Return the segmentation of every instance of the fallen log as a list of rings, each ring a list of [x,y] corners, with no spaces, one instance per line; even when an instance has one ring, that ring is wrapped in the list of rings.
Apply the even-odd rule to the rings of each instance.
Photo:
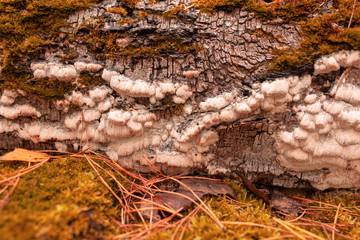
[[[167,12],[175,3],[164,1],[151,5],[140,1],[133,10],[147,12],[146,16],[125,23],[121,14],[107,9],[123,6],[115,1],[108,1],[71,16],[67,21],[71,26],[49,44],[42,44],[42,53],[35,58],[25,58],[22,68],[30,77],[23,82],[12,82],[3,70],[3,84],[10,82],[11,88],[4,88],[0,100],[0,149],[7,151],[14,148],[43,149],[56,149],[60,151],[77,151],[89,147],[96,151],[100,151],[127,167],[140,171],[150,171],[149,162],[168,174],[177,173],[229,174],[240,168],[252,182],[286,187],[345,188],[360,188],[360,111],[358,107],[360,103],[360,52],[355,50],[342,51],[318,57],[315,62],[273,74],[265,74],[265,61],[273,59],[272,48],[280,46],[290,49],[298,46],[302,38],[295,23],[273,20],[261,21],[252,14],[235,7],[230,11],[217,11],[211,15],[200,13],[198,8],[191,7],[174,19],[158,16],[158,12]],[[64,34],[74,37],[64,44]],[[91,37],[97,37],[96,45]],[[258,33],[267,33],[266,38]]]

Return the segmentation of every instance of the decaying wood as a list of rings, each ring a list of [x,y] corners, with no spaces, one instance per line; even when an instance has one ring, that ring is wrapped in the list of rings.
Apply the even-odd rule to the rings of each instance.
[[[360,52],[356,51],[346,51],[320,57],[315,63],[292,73],[284,72],[273,75],[263,76],[265,62],[272,59],[271,49],[280,45],[284,47],[297,47],[301,38],[295,24],[274,21],[262,22],[249,13],[237,8],[230,12],[219,11],[211,15],[199,14],[195,8],[189,8],[183,19],[173,20],[150,15],[133,24],[119,25],[118,15],[111,15],[102,9],[113,3],[106,2],[101,5],[95,5],[89,10],[70,17],[68,21],[74,31],[85,28],[84,23],[90,19],[107,19],[99,32],[133,33],[135,39],[113,39],[122,46],[130,43],[137,47],[164,33],[203,46],[203,50],[186,53],[168,52],[155,56],[117,56],[107,59],[102,59],[88,49],[86,42],[74,41],[71,46],[79,56],[65,63],[60,62],[59,56],[65,56],[66,52],[59,42],[43,46],[45,53],[39,58],[27,63],[35,80],[42,75],[56,80],[77,82],[84,72],[103,80],[103,84],[92,88],[80,87],[64,96],[63,100],[42,100],[37,96],[16,90],[3,91],[0,101],[0,148],[4,151],[18,147],[30,149],[55,149],[63,151],[75,151],[90,147],[94,150],[106,154],[123,166],[140,171],[151,171],[147,163],[153,164],[162,171],[171,174],[177,173],[221,175],[228,174],[237,169],[244,169],[244,175],[254,183],[287,187],[314,187],[319,189],[360,187],[360,140],[358,107]],[[137,10],[150,9],[167,11],[171,2],[162,1],[155,5],[139,4]],[[267,39],[259,37],[255,30],[261,30],[282,38]],[[335,95],[331,96],[330,92],[339,76],[341,76]],[[341,83],[346,74],[347,82]]]

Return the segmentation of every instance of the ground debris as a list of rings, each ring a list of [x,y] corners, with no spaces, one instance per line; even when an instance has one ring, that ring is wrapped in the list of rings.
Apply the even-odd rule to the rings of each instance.
[[[173,191],[166,191],[157,193],[153,196],[151,200],[156,203],[160,205],[165,206],[169,208],[175,212],[179,212],[184,210],[190,208],[194,202],[206,195],[211,195],[215,196],[220,195],[227,195],[235,199],[235,195],[232,188],[227,184],[218,180],[205,179],[199,178],[187,178],[179,181],[179,187]],[[143,202],[141,205],[142,213],[145,219],[151,219],[155,221],[158,221],[164,217],[165,217],[164,213],[152,203]]]
[[[286,214],[290,214],[294,216],[296,216],[303,210],[301,209],[307,205],[304,203],[289,197],[283,193],[276,189],[261,189],[257,188],[254,184],[243,175],[241,171],[237,171],[236,173],[242,180],[244,184],[244,185],[247,189],[270,205],[271,209],[279,211]]]
[[[273,210],[277,210],[287,214],[290,214],[294,216],[297,216],[302,210],[306,205],[305,203],[301,202],[289,197],[283,193],[278,190],[274,189],[270,191],[269,202],[270,200],[271,207]]]
[[[45,153],[34,151],[24,149],[20,148],[15,148],[15,150],[4,155],[0,157],[0,160],[7,161],[15,161],[34,162],[41,162],[49,159],[51,156]]]
[[[359,223],[360,213],[358,192],[350,191],[323,192],[311,190],[305,192],[301,189],[285,190],[292,198],[281,193],[282,189],[261,189],[246,179],[247,186],[268,197],[272,210],[279,210],[281,214],[274,214],[264,202],[250,194],[238,180],[228,179],[224,182],[203,177],[177,176],[166,176],[156,169],[156,174],[147,175],[130,172],[109,158],[90,150],[88,154],[78,153],[71,156],[53,156],[51,161],[44,161],[34,164],[23,162],[0,161],[0,194],[0,233],[1,239],[111,239],[263,239],[360,239]],[[206,195],[220,195],[223,194],[230,195],[200,199]],[[307,202],[307,207],[302,207],[301,202]],[[313,199],[307,199],[310,193]],[[301,209],[301,216],[296,216]],[[292,199],[298,199],[299,203]]]

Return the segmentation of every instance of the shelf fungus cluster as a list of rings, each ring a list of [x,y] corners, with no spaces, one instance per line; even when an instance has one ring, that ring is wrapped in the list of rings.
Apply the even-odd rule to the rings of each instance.
[[[70,146],[75,150],[90,146],[95,150],[101,150],[114,159],[129,167],[139,163],[145,165],[149,163],[188,168],[195,167],[207,168],[210,173],[232,171],[228,168],[215,169],[207,165],[215,156],[213,150],[220,138],[217,128],[225,124],[232,124],[239,120],[261,114],[268,117],[288,110],[296,115],[297,122],[291,126],[281,126],[272,135],[278,166],[297,172],[327,168],[329,172],[321,181],[313,182],[313,186],[322,189],[333,187],[359,187],[360,165],[360,94],[359,79],[360,55],[359,51],[349,51],[325,56],[317,60],[314,66],[314,74],[290,76],[252,84],[251,94],[245,97],[237,87],[217,95],[203,98],[199,101],[192,100],[193,94],[190,86],[178,83],[155,81],[151,82],[131,78],[113,70],[109,70],[98,64],[77,62],[73,65],[64,66],[53,63],[37,63],[32,65],[34,77],[43,76],[64,81],[76,81],[82,71],[100,72],[105,84],[86,90],[75,90],[67,94],[64,100],[54,100],[53,104],[62,116],[58,122],[47,120],[45,110],[29,104],[27,94],[19,90],[5,90],[1,96],[0,115],[3,117],[0,122],[1,133],[14,133],[20,138],[30,140],[35,143],[53,141],[58,150],[65,151]],[[351,72],[335,81],[328,92],[320,92],[312,87],[312,81],[316,76],[340,70],[340,68],[352,68]],[[175,105],[182,105],[182,113],[177,115],[162,116],[158,108],[164,98]],[[73,109],[71,105],[81,107]]]
[[[358,48],[357,28],[350,28],[341,33],[339,21],[329,27],[345,42],[336,42],[336,49],[326,44],[308,47],[322,51],[314,53],[300,52],[311,43],[308,29],[324,27],[339,11],[329,17],[326,12],[320,13],[317,3],[306,6],[295,16],[293,10],[296,3],[285,3],[274,11],[251,1],[224,1],[230,5],[197,1],[190,5],[185,1],[126,1],[110,0],[69,12],[65,27],[46,34],[33,29],[20,37],[24,42],[12,52],[7,48],[0,55],[1,96],[0,101],[0,151],[18,147],[36,149],[56,149],[60,151],[79,151],[87,148],[104,153],[124,166],[140,171],[150,171],[149,163],[170,174],[180,173],[229,174],[240,167],[250,180],[284,187],[347,188],[360,188],[360,52]],[[328,42],[325,36],[316,36],[319,42]],[[333,4],[325,3],[324,10]],[[320,25],[309,25],[318,20]],[[358,23],[358,15],[352,21]],[[282,14],[291,10],[289,16]]]
[[[278,153],[278,160],[281,165],[296,171],[302,171],[326,168],[331,172],[320,182],[314,185],[322,190],[331,187],[359,187],[360,173],[360,110],[359,106],[360,102],[359,71],[355,69],[360,69],[360,52],[352,51],[354,52],[343,52],[323,57],[316,61],[314,75],[321,74],[326,74],[344,68],[354,68],[354,72],[352,77],[343,75],[333,85],[330,91],[325,93],[312,92],[311,89],[306,91],[302,102],[294,107],[294,111],[299,122],[299,125],[289,131],[281,131],[277,133],[277,142],[275,146]]]

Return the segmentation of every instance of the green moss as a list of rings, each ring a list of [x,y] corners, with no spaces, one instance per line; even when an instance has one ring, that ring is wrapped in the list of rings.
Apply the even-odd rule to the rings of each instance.
[[[41,45],[54,40],[60,32],[60,28],[68,26],[65,22],[69,15],[81,10],[88,8],[90,4],[99,2],[99,0],[12,0],[5,0],[0,2],[0,51],[2,70],[5,74],[1,78],[2,81],[11,81],[11,79],[20,77],[24,63],[28,60],[37,56],[42,50]]]
[[[25,76],[22,80],[22,78],[13,79],[13,81],[6,81],[1,85],[1,89],[19,89],[24,91],[24,92],[36,95],[43,99],[52,100],[59,99],[63,99],[65,94],[66,93],[75,89],[76,85],[70,82],[66,82],[57,80],[51,80],[47,78],[39,79],[35,79]]]
[[[87,72],[82,72],[84,73],[81,73],[79,78],[78,78],[77,82],[87,87],[93,87],[99,85],[104,82],[104,81],[101,76],[95,75],[91,75],[91,74]]]
[[[184,104],[176,104],[175,106],[175,110],[179,113],[180,113],[180,114],[184,112]]]
[[[220,221],[235,222],[231,225],[225,224],[226,231],[224,231],[217,226],[213,220],[204,213],[200,212],[192,219],[186,229],[181,227],[176,236],[179,237],[182,230],[186,231],[183,239],[264,239],[270,237],[278,239],[286,238],[283,236],[288,234],[287,229],[272,219],[276,217],[325,239],[332,235],[331,231],[325,232],[322,223],[332,227],[338,204],[341,203],[341,208],[339,212],[337,232],[353,239],[359,239],[360,233],[360,225],[359,221],[360,207],[359,209],[360,200],[359,195],[354,192],[317,192],[310,198],[316,201],[322,201],[323,203],[310,202],[308,209],[314,209],[306,212],[302,218],[295,220],[296,217],[279,215],[269,209],[263,201],[258,199],[252,194],[247,191],[241,183],[232,180],[228,182],[234,190],[236,195],[236,199],[232,200],[223,196],[215,197],[209,197],[205,200]],[[169,239],[174,233],[174,229],[170,229],[159,233],[149,239]],[[306,191],[295,189],[284,191],[289,195],[303,197],[307,195]],[[248,224],[258,224],[264,227],[252,226]],[[293,229],[299,234],[304,236],[303,232]],[[346,239],[338,236],[337,235],[335,239]],[[332,208],[324,204],[333,204]],[[299,239],[294,236],[292,239]],[[351,212],[345,211],[350,210]]]
[[[182,115],[184,111],[184,104],[178,104],[173,101],[171,97],[168,96],[160,100],[161,104],[161,109],[162,107],[163,111],[169,110],[172,114],[177,115]]]
[[[112,196],[96,178],[95,174],[85,159],[73,159],[69,158],[54,160],[45,164],[32,172],[23,176],[20,180],[18,185],[0,214],[0,235],[2,239],[51,239],[101,239],[109,236],[117,232],[109,217],[117,218],[119,210]],[[8,163],[0,162],[0,174],[3,174],[24,168],[28,164],[10,162]]]
[[[259,20],[265,21],[280,18],[285,22],[294,22],[301,25],[302,29],[301,33],[304,39],[300,44],[299,48],[295,49],[274,49],[274,59],[268,63],[268,73],[294,69],[304,64],[313,62],[317,56],[343,50],[360,49],[359,34],[360,5],[355,8],[351,28],[346,29],[350,20],[352,12],[353,0],[339,0],[335,9],[328,10],[329,13],[321,13],[321,5],[322,1],[317,0],[283,1],[279,3],[267,5],[256,0],[216,0],[212,1],[200,0],[196,0],[195,2],[202,12],[211,14],[219,10],[231,11],[234,7],[238,7],[246,11],[253,13]],[[261,33],[257,32],[262,37],[272,37]],[[314,17],[309,16],[315,13],[319,13]]]
[[[341,41],[349,45],[354,49],[359,50],[360,48],[360,27],[353,27],[355,28],[350,28],[343,31],[339,33],[337,37],[333,36],[330,36],[331,41],[335,42],[340,40]]]
[[[347,29],[341,26],[347,25],[350,19],[352,8],[352,1],[342,0],[339,3],[339,7],[338,11],[317,16],[300,23],[301,25],[301,31],[304,38],[299,47],[294,49],[275,49],[273,53],[275,58],[269,63],[268,72],[275,72],[294,69],[306,63],[313,63],[317,56],[321,55],[328,54],[342,50],[360,49],[360,31],[358,26],[360,23],[360,14],[354,14],[351,28]],[[360,6],[355,8],[355,13],[360,12]]]
[[[142,224],[122,229],[111,220],[119,220],[121,211],[118,203],[98,179],[96,174],[85,159],[64,158],[50,161],[39,168],[21,177],[17,187],[4,206],[0,215],[0,236],[6,240],[19,239],[110,239],[117,234],[142,228]],[[308,206],[305,214],[300,219],[292,216],[282,216],[270,210],[266,204],[244,188],[243,184],[233,180],[226,180],[235,192],[235,200],[224,196],[214,197],[206,197],[204,200],[220,221],[234,222],[234,224],[225,224],[226,231],[221,230],[208,215],[201,211],[189,222],[186,229],[183,224],[176,235],[179,239],[180,233],[184,229],[184,239],[263,239],[267,237],[275,237],[282,238],[290,232],[273,219],[275,217],[280,218],[289,223],[324,238],[331,234],[331,229],[325,234],[323,226],[332,226],[336,214],[337,206],[341,203],[337,221],[337,233],[359,239],[360,231],[360,197],[356,192],[348,191],[331,191],[327,192],[311,191],[311,199],[315,200]],[[28,164],[12,162],[0,162],[0,175],[26,168]],[[168,239],[172,237],[177,226],[175,223],[172,228],[165,230],[153,229],[155,234],[146,239]],[[304,197],[310,192],[297,189],[283,191],[291,196]],[[103,175],[106,182],[116,191],[116,184],[108,178]],[[141,219],[136,219],[130,223],[141,223]],[[122,183],[126,188],[130,189],[129,184]],[[112,172],[121,181],[119,174]],[[155,176],[142,175],[150,179]],[[249,224],[258,224],[262,226],[249,226]],[[159,184],[158,188],[167,187]],[[193,208],[183,214],[187,215]],[[99,161],[100,166],[106,167]],[[165,184],[171,184],[170,180]],[[303,233],[295,229],[299,234]]]

